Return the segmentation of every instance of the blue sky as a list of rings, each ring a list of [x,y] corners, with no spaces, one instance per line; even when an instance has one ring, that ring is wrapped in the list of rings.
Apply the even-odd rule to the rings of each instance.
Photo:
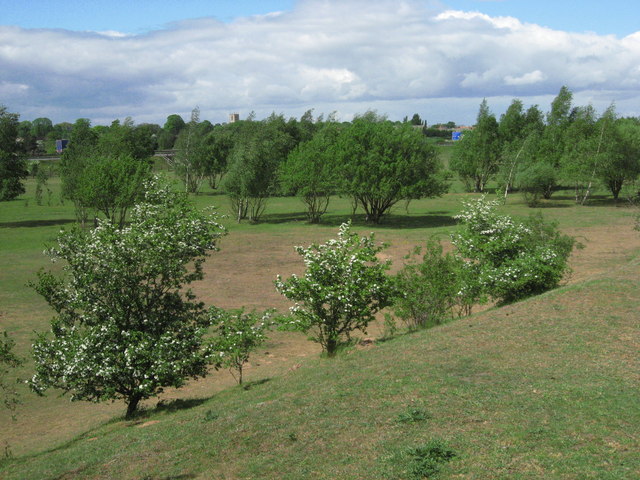
[[[180,1],[120,0],[101,1],[89,0],[0,0],[1,15],[0,24],[20,26],[26,28],[60,28],[72,30],[114,30],[136,34],[158,29],[174,21],[186,19],[211,16],[225,22],[241,17],[278,11],[291,10],[297,2],[293,0],[184,0]],[[525,22],[535,23],[556,29],[575,32],[593,31],[602,34],[625,36],[640,30],[640,1],[633,0],[611,3],[600,0],[443,0],[437,3],[455,9],[469,11],[478,11],[494,16],[513,16]]]
[[[578,104],[592,103],[600,112],[614,101],[620,115],[640,116],[640,1],[611,4],[600,1],[494,0],[186,0],[176,1],[0,0],[0,102],[26,119],[47,116],[56,122],[84,117],[103,124],[130,115],[136,121],[162,123],[170,113],[186,115],[198,104],[205,119],[225,121],[229,112],[237,111],[244,117],[254,110],[260,118],[274,111],[296,117],[312,107],[317,114],[335,111],[342,120],[372,108],[395,119],[418,112],[431,123],[452,120],[471,124],[483,97],[498,115],[515,97],[546,110],[561,85],[569,85]]]

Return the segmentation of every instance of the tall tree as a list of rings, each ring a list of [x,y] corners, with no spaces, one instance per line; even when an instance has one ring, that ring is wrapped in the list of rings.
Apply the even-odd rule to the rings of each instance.
[[[5,106],[0,105],[0,201],[5,201],[14,199],[25,191],[22,181],[28,175],[23,145],[18,141],[19,123],[19,114],[8,112]]]
[[[606,155],[603,159],[599,174],[604,184],[611,192],[615,200],[618,199],[620,192],[625,184],[636,179],[640,173],[640,120],[636,118],[622,118],[615,121],[615,130],[607,143]]]
[[[284,193],[296,195],[303,201],[307,208],[307,217],[310,223],[318,223],[328,207],[330,196],[337,192],[338,184],[338,172],[335,160],[335,143],[340,131],[334,124],[328,124],[310,140],[302,143],[293,151],[289,155],[286,161],[280,165],[279,174],[281,186]]]
[[[422,133],[407,124],[396,125],[386,121],[372,120],[371,115],[365,114],[342,131],[336,142],[336,156],[339,174],[341,178],[339,188],[342,193],[351,197],[364,209],[368,220],[374,223],[379,223],[384,215],[399,201],[438,196],[446,192],[449,186],[439,174],[441,167],[437,152],[433,146],[427,142]]]
[[[197,193],[200,189],[203,182],[209,173],[208,164],[210,153],[209,147],[205,140],[206,135],[213,129],[212,125],[208,122],[200,122],[200,111],[198,107],[195,107],[192,112],[190,122],[181,130],[175,143],[175,147],[177,151],[173,162],[173,166],[177,175],[183,182],[185,186],[185,190],[190,193]]]
[[[563,142],[562,156],[560,160],[561,171],[564,181],[574,186],[576,203],[586,199],[585,195],[589,183],[597,170],[597,165],[602,138],[599,134],[597,113],[592,105],[584,107],[578,107],[574,109],[571,122],[564,131],[565,142]]]
[[[478,192],[484,191],[487,183],[498,170],[501,148],[498,130],[498,123],[494,115],[489,108],[485,98],[480,105],[476,123],[473,130],[465,133],[462,139],[457,142],[451,159],[450,168],[457,173],[467,185],[468,189]]]
[[[257,221],[264,211],[267,199],[278,191],[277,178],[278,165],[284,161],[289,153],[296,146],[296,141],[289,132],[286,123],[281,115],[273,115],[260,122],[250,120],[233,123],[234,133],[234,146],[229,158],[228,170],[221,185],[231,198],[232,208],[238,221],[248,217],[251,221]]]
[[[32,125],[32,135],[38,140],[44,140],[49,133],[53,130],[53,125],[52,121],[48,118],[44,117],[40,117],[33,120]]]
[[[158,137],[158,147],[161,149],[169,149],[173,148],[176,140],[181,130],[187,125],[179,114],[173,114],[168,116],[163,128]]]
[[[123,226],[128,209],[133,205],[141,192],[143,183],[151,174],[150,157],[154,151],[153,138],[144,136],[144,131],[135,129],[132,119],[128,118],[123,122],[113,121],[110,127],[92,128],[88,120],[79,119],[74,126],[68,148],[63,153],[61,161],[62,190],[64,197],[73,201],[78,219],[83,224],[87,219],[91,210],[102,213],[116,225]]]

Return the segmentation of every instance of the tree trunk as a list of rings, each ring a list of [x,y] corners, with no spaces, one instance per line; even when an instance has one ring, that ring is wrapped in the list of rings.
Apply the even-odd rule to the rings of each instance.
[[[126,401],[127,405],[127,409],[126,413],[125,418],[128,419],[132,418],[136,412],[139,403],[142,398],[139,394],[135,394],[128,397]]]
[[[333,338],[328,338],[326,344],[326,348],[327,356],[330,357],[334,357],[336,353],[338,345],[337,339]]]

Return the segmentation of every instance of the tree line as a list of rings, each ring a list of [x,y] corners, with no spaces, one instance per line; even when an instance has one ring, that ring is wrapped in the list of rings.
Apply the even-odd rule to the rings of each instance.
[[[559,186],[573,188],[576,202],[584,204],[592,193],[595,185],[603,185],[617,199],[624,186],[632,184],[640,172],[640,118],[619,118],[613,104],[599,115],[592,105],[573,106],[573,95],[569,87],[563,86],[551,104],[551,110],[545,115],[536,104],[525,110],[522,100],[514,99],[504,114],[498,119],[490,110],[486,99],[481,103],[474,129],[466,133],[456,145],[449,167],[459,175],[470,191],[485,192],[489,181],[495,181],[505,198],[514,187],[523,192],[529,204],[534,205],[542,198],[548,199]]]
[[[151,124],[135,125],[130,118],[104,126],[91,126],[88,119],[79,119],[73,124],[52,125],[48,118],[20,123],[18,115],[0,110],[0,131],[3,141],[0,153],[1,199],[12,199],[23,192],[22,180],[28,175],[24,157],[30,138],[50,139],[52,134],[64,134],[70,141],[60,163],[64,198],[73,201],[78,219],[85,222],[92,212],[123,222],[144,180],[151,174],[153,152],[159,148],[172,148],[175,154],[167,156],[171,167],[187,193],[199,193],[206,184],[227,194],[236,220],[259,221],[271,196],[297,195],[305,205],[309,222],[317,223],[327,209],[332,196],[339,195],[351,199],[353,211],[362,208],[368,221],[378,224],[397,202],[437,196],[446,192],[453,172],[459,176],[469,191],[486,192],[489,181],[505,198],[516,188],[532,206],[561,187],[574,189],[576,201],[585,204],[597,184],[606,187],[617,200],[624,186],[631,186],[640,172],[640,119],[617,117],[614,104],[599,115],[592,106],[573,106],[573,92],[563,86],[545,115],[536,104],[526,109],[520,99],[514,99],[504,114],[496,119],[486,100],[481,103],[474,128],[455,143],[448,171],[439,161],[437,148],[426,138],[430,131],[418,114],[399,123],[371,111],[356,116],[352,122],[338,122],[334,115],[314,117],[311,109],[297,119],[275,114],[258,121],[252,113],[247,119],[227,124],[215,124],[201,118],[197,106],[186,123],[179,115],[169,115],[163,127]]]

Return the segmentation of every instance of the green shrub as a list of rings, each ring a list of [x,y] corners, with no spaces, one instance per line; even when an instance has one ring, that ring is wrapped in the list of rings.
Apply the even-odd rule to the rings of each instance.
[[[278,291],[287,298],[297,303],[291,309],[291,317],[285,322],[284,327],[312,334],[310,339],[319,343],[328,356],[334,356],[341,345],[349,342],[351,333],[356,330],[365,332],[368,325],[375,317],[376,313],[391,304],[392,288],[389,279],[385,272],[389,267],[389,262],[381,262],[376,255],[383,249],[385,245],[376,245],[373,234],[367,238],[351,232],[351,223],[345,223],[340,226],[337,238],[320,245],[314,244],[307,248],[299,246],[294,248],[302,257],[307,269],[303,276],[293,275],[285,281],[278,275],[275,284]]]
[[[423,251],[421,247],[416,247],[412,254],[406,257],[408,261],[394,278],[395,288],[395,295],[393,307],[394,313],[403,320],[409,329],[428,328],[442,323],[452,316],[452,312],[457,300],[460,284],[461,261],[452,254],[443,255],[442,246],[436,241],[430,240],[426,246],[420,262],[416,261]]]
[[[575,239],[559,232],[556,224],[546,224],[540,214],[532,216],[524,221],[517,221],[508,216],[497,214],[497,202],[482,198],[464,203],[464,210],[456,217],[462,224],[461,230],[452,236],[452,241],[456,247],[459,255],[467,260],[477,273],[476,279],[483,292],[502,304],[510,303],[557,287],[568,268],[568,258],[575,244]]]
[[[272,324],[271,311],[267,311],[262,314],[254,312],[246,313],[242,310],[232,313],[216,307],[211,307],[209,312],[216,336],[211,341],[212,349],[220,355],[219,365],[227,368],[238,383],[242,386],[244,365],[248,362],[250,354],[266,341],[268,331]]]
[[[519,190],[523,192],[527,204],[532,207],[537,205],[541,197],[549,200],[557,183],[557,178],[556,169],[550,164],[538,162],[530,166],[519,173],[516,178],[516,184]]]

